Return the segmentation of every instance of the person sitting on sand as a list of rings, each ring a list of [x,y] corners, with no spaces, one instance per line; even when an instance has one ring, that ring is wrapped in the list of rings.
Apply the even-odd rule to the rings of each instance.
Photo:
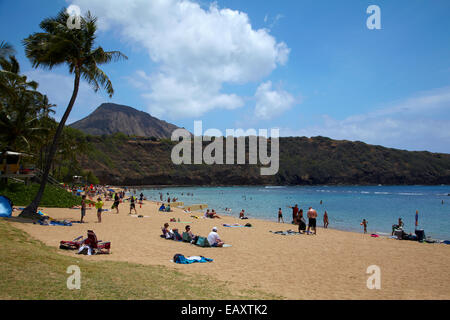
[[[210,218],[214,219],[215,218],[221,219],[221,217],[217,215],[217,214],[213,208],[212,211],[210,214]]]
[[[164,203],[160,206],[159,211],[165,211],[166,209]]]
[[[327,228],[329,223],[328,218],[327,210],[326,212],[325,210],[323,220],[324,224],[324,228]]]
[[[360,225],[362,225],[364,228],[364,234],[368,233],[367,232],[367,229],[368,221],[365,219],[364,218]]]
[[[217,232],[217,227],[213,227],[207,238],[208,241],[211,247],[221,247],[225,244],[224,243],[220,238],[220,237]]]
[[[392,225],[392,235],[394,235],[395,230],[398,229],[403,230],[404,224],[401,217],[400,219],[399,217],[398,222],[398,224],[396,224]]]
[[[204,215],[205,218],[210,218],[210,211],[208,208]]]
[[[239,219],[248,219],[248,217],[245,217],[245,211],[243,208],[239,215]]]
[[[176,234],[178,233],[178,229],[169,229],[169,224],[167,223],[165,223],[163,228],[162,229],[162,233],[165,239],[176,240],[177,238]]]
[[[198,238],[198,236],[197,236],[192,233],[190,225],[188,225],[185,227],[185,231],[189,236],[192,240],[191,239],[191,243],[196,243],[196,242]]]
[[[165,210],[167,212],[171,212],[171,208],[169,203]]]

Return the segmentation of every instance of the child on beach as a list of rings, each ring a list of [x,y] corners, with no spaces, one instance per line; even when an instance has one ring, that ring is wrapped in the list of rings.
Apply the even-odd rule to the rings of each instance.
[[[364,234],[368,233],[367,232],[367,227],[368,221],[364,219],[363,220],[360,225],[362,225],[364,228]]]
[[[101,215],[102,211],[103,203],[101,199],[102,198],[98,198],[96,203],[95,206],[97,209],[98,224],[99,223],[101,223]]]
[[[280,222],[280,218],[284,224],[284,222],[282,213],[282,209],[280,208],[279,207],[278,216],[278,224]]]
[[[327,228],[329,223],[328,220],[328,215],[326,210],[324,213],[323,221],[324,223],[324,228]]]
[[[81,207],[81,216],[80,223],[81,223],[85,222],[83,220],[86,213],[86,195],[84,195],[82,196]]]
[[[243,208],[242,211],[240,213],[239,218],[242,219],[248,219],[248,217],[245,217],[245,212]]]

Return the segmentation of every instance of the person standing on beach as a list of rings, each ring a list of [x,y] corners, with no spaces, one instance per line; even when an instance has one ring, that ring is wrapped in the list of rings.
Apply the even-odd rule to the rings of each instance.
[[[367,232],[367,229],[368,221],[364,219],[363,220],[360,225],[362,225],[364,228],[364,234],[368,233]]]
[[[114,197],[113,209],[114,207],[116,210],[116,214],[119,214],[119,209],[120,199],[118,194],[116,193]]]
[[[101,199],[102,198],[98,198],[96,203],[95,206],[97,209],[98,224],[99,223],[101,223],[101,216],[103,209],[102,210],[103,204],[103,203]]]
[[[130,198],[130,210],[129,214],[131,214],[131,212],[134,208],[135,214],[137,214],[137,211],[135,205],[135,197],[132,195]]]
[[[299,211],[298,204],[294,204],[296,205],[294,207],[290,206],[287,207],[292,208],[292,224],[296,224],[297,220],[297,216]]]
[[[278,216],[278,224],[280,222],[280,218],[284,224],[284,222],[282,213],[282,209],[280,208],[279,207]]]
[[[310,207],[307,213],[308,219],[308,223],[307,234],[310,234],[310,229],[313,228],[314,230],[314,236],[316,233],[316,222],[317,214],[316,210],[312,209],[312,207]]]
[[[324,224],[324,228],[327,228],[329,223],[328,218],[327,210],[326,212],[325,210],[323,220]]]
[[[82,196],[81,207],[81,218],[80,223],[81,223],[85,222],[83,220],[86,213],[86,195],[84,195]]]

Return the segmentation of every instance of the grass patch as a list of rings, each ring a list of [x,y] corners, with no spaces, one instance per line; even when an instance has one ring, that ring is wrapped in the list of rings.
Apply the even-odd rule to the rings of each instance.
[[[0,299],[60,300],[85,299],[93,300],[116,299],[146,299],[175,300],[190,299],[199,300],[206,299],[210,300],[229,299],[281,299],[279,297],[256,290],[231,290],[229,284],[206,277],[195,275],[189,275],[160,266],[148,266],[123,262],[99,261],[88,261],[80,258],[74,252],[73,257],[59,254],[58,249],[46,246],[41,242],[30,238],[28,234],[14,227],[5,218],[0,218]],[[81,271],[81,290],[69,290],[66,285],[67,279],[70,275],[65,272],[70,265],[78,265]]]
[[[26,184],[8,182],[8,184],[0,184],[0,195],[3,195],[9,198],[15,206],[25,206],[31,203],[37,193],[39,188],[39,184],[24,185]],[[81,198],[73,195],[61,188],[50,185],[46,185],[42,199],[39,206],[48,207],[70,208],[72,206],[81,204]]]

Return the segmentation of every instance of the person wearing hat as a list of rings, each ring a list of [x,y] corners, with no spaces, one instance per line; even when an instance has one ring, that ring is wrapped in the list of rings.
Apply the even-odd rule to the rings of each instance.
[[[220,237],[217,232],[217,227],[213,227],[207,238],[208,241],[211,247],[221,247],[225,244],[224,243],[220,238]]]

